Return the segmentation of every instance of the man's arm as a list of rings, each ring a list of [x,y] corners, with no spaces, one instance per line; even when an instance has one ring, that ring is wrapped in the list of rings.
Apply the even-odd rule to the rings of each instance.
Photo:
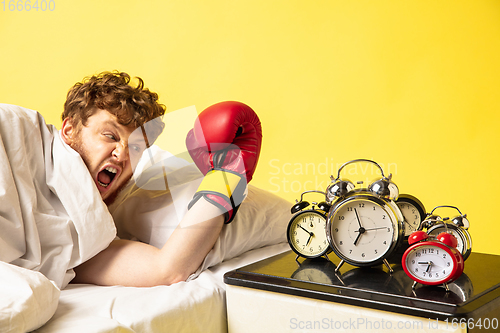
[[[140,242],[125,240],[115,240],[104,250],[88,261],[75,268],[76,276],[72,283],[87,283],[101,285],[118,285],[144,287],[159,285],[168,285],[185,280],[196,271],[217,240],[224,222],[222,212],[216,207],[203,199],[198,201],[187,213],[178,226],[161,249]],[[215,216],[207,220],[206,216]]]

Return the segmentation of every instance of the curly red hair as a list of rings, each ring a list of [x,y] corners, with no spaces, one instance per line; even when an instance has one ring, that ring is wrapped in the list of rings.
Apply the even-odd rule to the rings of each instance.
[[[105,110],[116,116],[120,124],[137,128],[153,120],[152,124],[148,124],[148,129],[155,128],[153,137],[157,137],[164,128],[164,124],[159,117],[164,115],[166,107],[158,102],[158,94],[144,87],[144,82],[141,78],[137,77],[138,82],[135,87],[130,84],[131,78],[128,74],[123,72],[114,71],[112,72],[103,72],[99,74],[87,77],[81,82],[76,83],[68,92],[62,116],[63,120],[69,117],[78,128],[81,125],[86,126],[88,118],[94,114],[97,110]]]

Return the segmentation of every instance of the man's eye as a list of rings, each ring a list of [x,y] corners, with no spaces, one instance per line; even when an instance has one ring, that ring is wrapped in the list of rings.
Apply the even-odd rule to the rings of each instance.
[[[129,145],[129,149],[133,150],[135,152],[142,152],[143,150],[143,148],[141,146],[137,145]]]
[[[114,135],[110,134],[105,134],[103,135],[110,139],[115,141],[116,139]]]

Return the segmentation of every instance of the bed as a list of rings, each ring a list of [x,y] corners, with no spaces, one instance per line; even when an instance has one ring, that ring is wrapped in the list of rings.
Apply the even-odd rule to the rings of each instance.
[[[150,288],[110,287],[104,287],[89,285],[70,285],[62,291],[58,307],[53,317],[36,332],[106,333],[113,332],[227,332],[227,327],[225,293],[225,285],[223,281],[223,274],[228,271],[259,260],[285,251],[289,249],[287,242],[248,251],[235,258],[223,262],[200,273],[198,277],[188,282],[183,282],[170,286],[162,286]]]

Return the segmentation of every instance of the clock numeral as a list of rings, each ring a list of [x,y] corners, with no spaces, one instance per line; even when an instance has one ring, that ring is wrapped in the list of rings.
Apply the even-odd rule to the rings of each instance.
[[[382,219],[386,219],[386,214],[385,216],[384,214]]]
[[[353,208],[351,207],[347,207],[347,211],[349,212],[353,211]]]
[[[343,241],[341,241],[340,240],[339,245],[343,245]]]
[[[365,257],[365,253],[363,253],[360,255],[364,258]]]
[[[343,220],[346,218],[343,216],[339,216],[339,220]]]
[[[387,231],[390,232],[391,232],[391,228],[387,228]]]
[[[310,252],[313,252],[314,250],[312,246],[310,249]]]
[[[350,249],[349,252],[349,254],[352,254],[352,249]]]
[[[374,251],[375,254],[378,254],[378,252],[376,248]]]
[[[447,267],[450,267],[451,266],[450,262],[447,262]]]
[[[340,230],[337,228],[334,229],[336,233],[337,232]]]
[[[359,207],[362,208],[364,208],[365,204],[363,203],[359,203]],[[374,208],[375,208],[375,207],[374,206]]]
[[[415,272],[418,272],[420,270],[417,268],[415,268]]]

